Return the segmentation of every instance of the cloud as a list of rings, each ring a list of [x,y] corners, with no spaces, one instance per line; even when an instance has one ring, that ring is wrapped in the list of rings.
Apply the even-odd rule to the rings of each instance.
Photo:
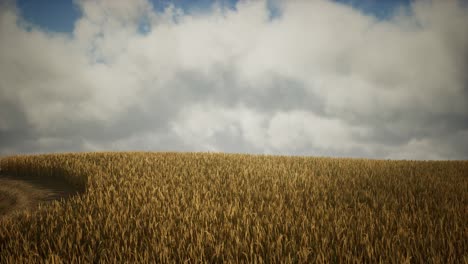
[[[102,1],[76,0],[76,4],[83,13],[71,34],[50,33],[26,23],[10,5],[0,8],[0,154],[100,150],[210,151],[304,155],[320,155],[407,159],[468,159],[468,148],[463,142],[468,142],[468,53],[468,8],[457,1],[415,1],[386,20],[379,20],[349,6],[330,1],[239,1],[234,9],[227,9],[218,4],[207,10],[187,13],[171,5],[159,12],[146,0],[130,1]],[[276,10],[275,16],[271,16],[272,4]]]

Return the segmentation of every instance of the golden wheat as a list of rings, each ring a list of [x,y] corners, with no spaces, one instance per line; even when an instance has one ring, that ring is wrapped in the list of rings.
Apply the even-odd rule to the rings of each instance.
[[[1,171],[10,175],[28,175],[36,177],[64,177],[84,192],[70,199],[41,206],[35,211],[24,212],[12,218],[0,219],[0,263],[37,262],[119,262],[181,262],[196,263],[203,262],[270,263],[274,262],[297,263],[329,262],[340,263],[467,263],[468,161],[396,161],[201,153],[124,153],[86,153],[7,157],[0,160]]]

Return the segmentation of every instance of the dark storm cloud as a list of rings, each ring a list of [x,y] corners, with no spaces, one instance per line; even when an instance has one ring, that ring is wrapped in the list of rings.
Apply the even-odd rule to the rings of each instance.
[[[23,141],[29,141],[37,139],[37,135],[33,132],[33,127],[29,125],[27,119],[25,115],[19,107],[9,102],[0,99],[0,118],[2,121],[0,127],[0,145],[2,148],[13,149],[19,145],[23,144]]]
[[[239,104],[243,104],[249,108],[261,112],[272,113],[278,111],[287,111],[299,109],[311,111],[317,113],[324,114],[324,105],[320,97],[312,91],[308,91],[306,85],[291,78],[283,77],[274,73],[265,75],[265,82],[252,84],[239,82],[239,71],[235,67],[219,66],[212,75],[207,76],[194,70],[192,71],[180,71],[175,77],[173,83],[169,84],[165,90],[159,93],[164,95],[168,101],[174,100],[183,105],[193,102],[198,102],[203,101],[211,103],[217,103],[226,107],[235,107]],[[156,94],[152,96],[156,99]],[[171,109],[175,111],[178,109]]]

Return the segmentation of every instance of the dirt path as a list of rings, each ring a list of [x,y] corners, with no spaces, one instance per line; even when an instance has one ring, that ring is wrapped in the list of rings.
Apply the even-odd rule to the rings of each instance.
[[[55,200],[63,199],[80,192],[76,188],[62,179],[40,179],[36,177],[14,177],[0,174],[0,218],[9,216],[17,211],[26,210],[33,210],[42,202],[49,202]]]

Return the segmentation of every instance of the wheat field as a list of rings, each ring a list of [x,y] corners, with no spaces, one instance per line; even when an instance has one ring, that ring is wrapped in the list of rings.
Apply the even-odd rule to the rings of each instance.
[[[28,175],[40,179],[64,178],[81,192],[70,198],[41,204],[33,210],[23,210],[10,217],[0,218],[0,263],[175,263],[380,263],[468,263],[468,161],[405,161],[231,154],[216,153],[130,152],[103,153],[77,153],[13,156],[0,159],[1,173],[16,176]]]

